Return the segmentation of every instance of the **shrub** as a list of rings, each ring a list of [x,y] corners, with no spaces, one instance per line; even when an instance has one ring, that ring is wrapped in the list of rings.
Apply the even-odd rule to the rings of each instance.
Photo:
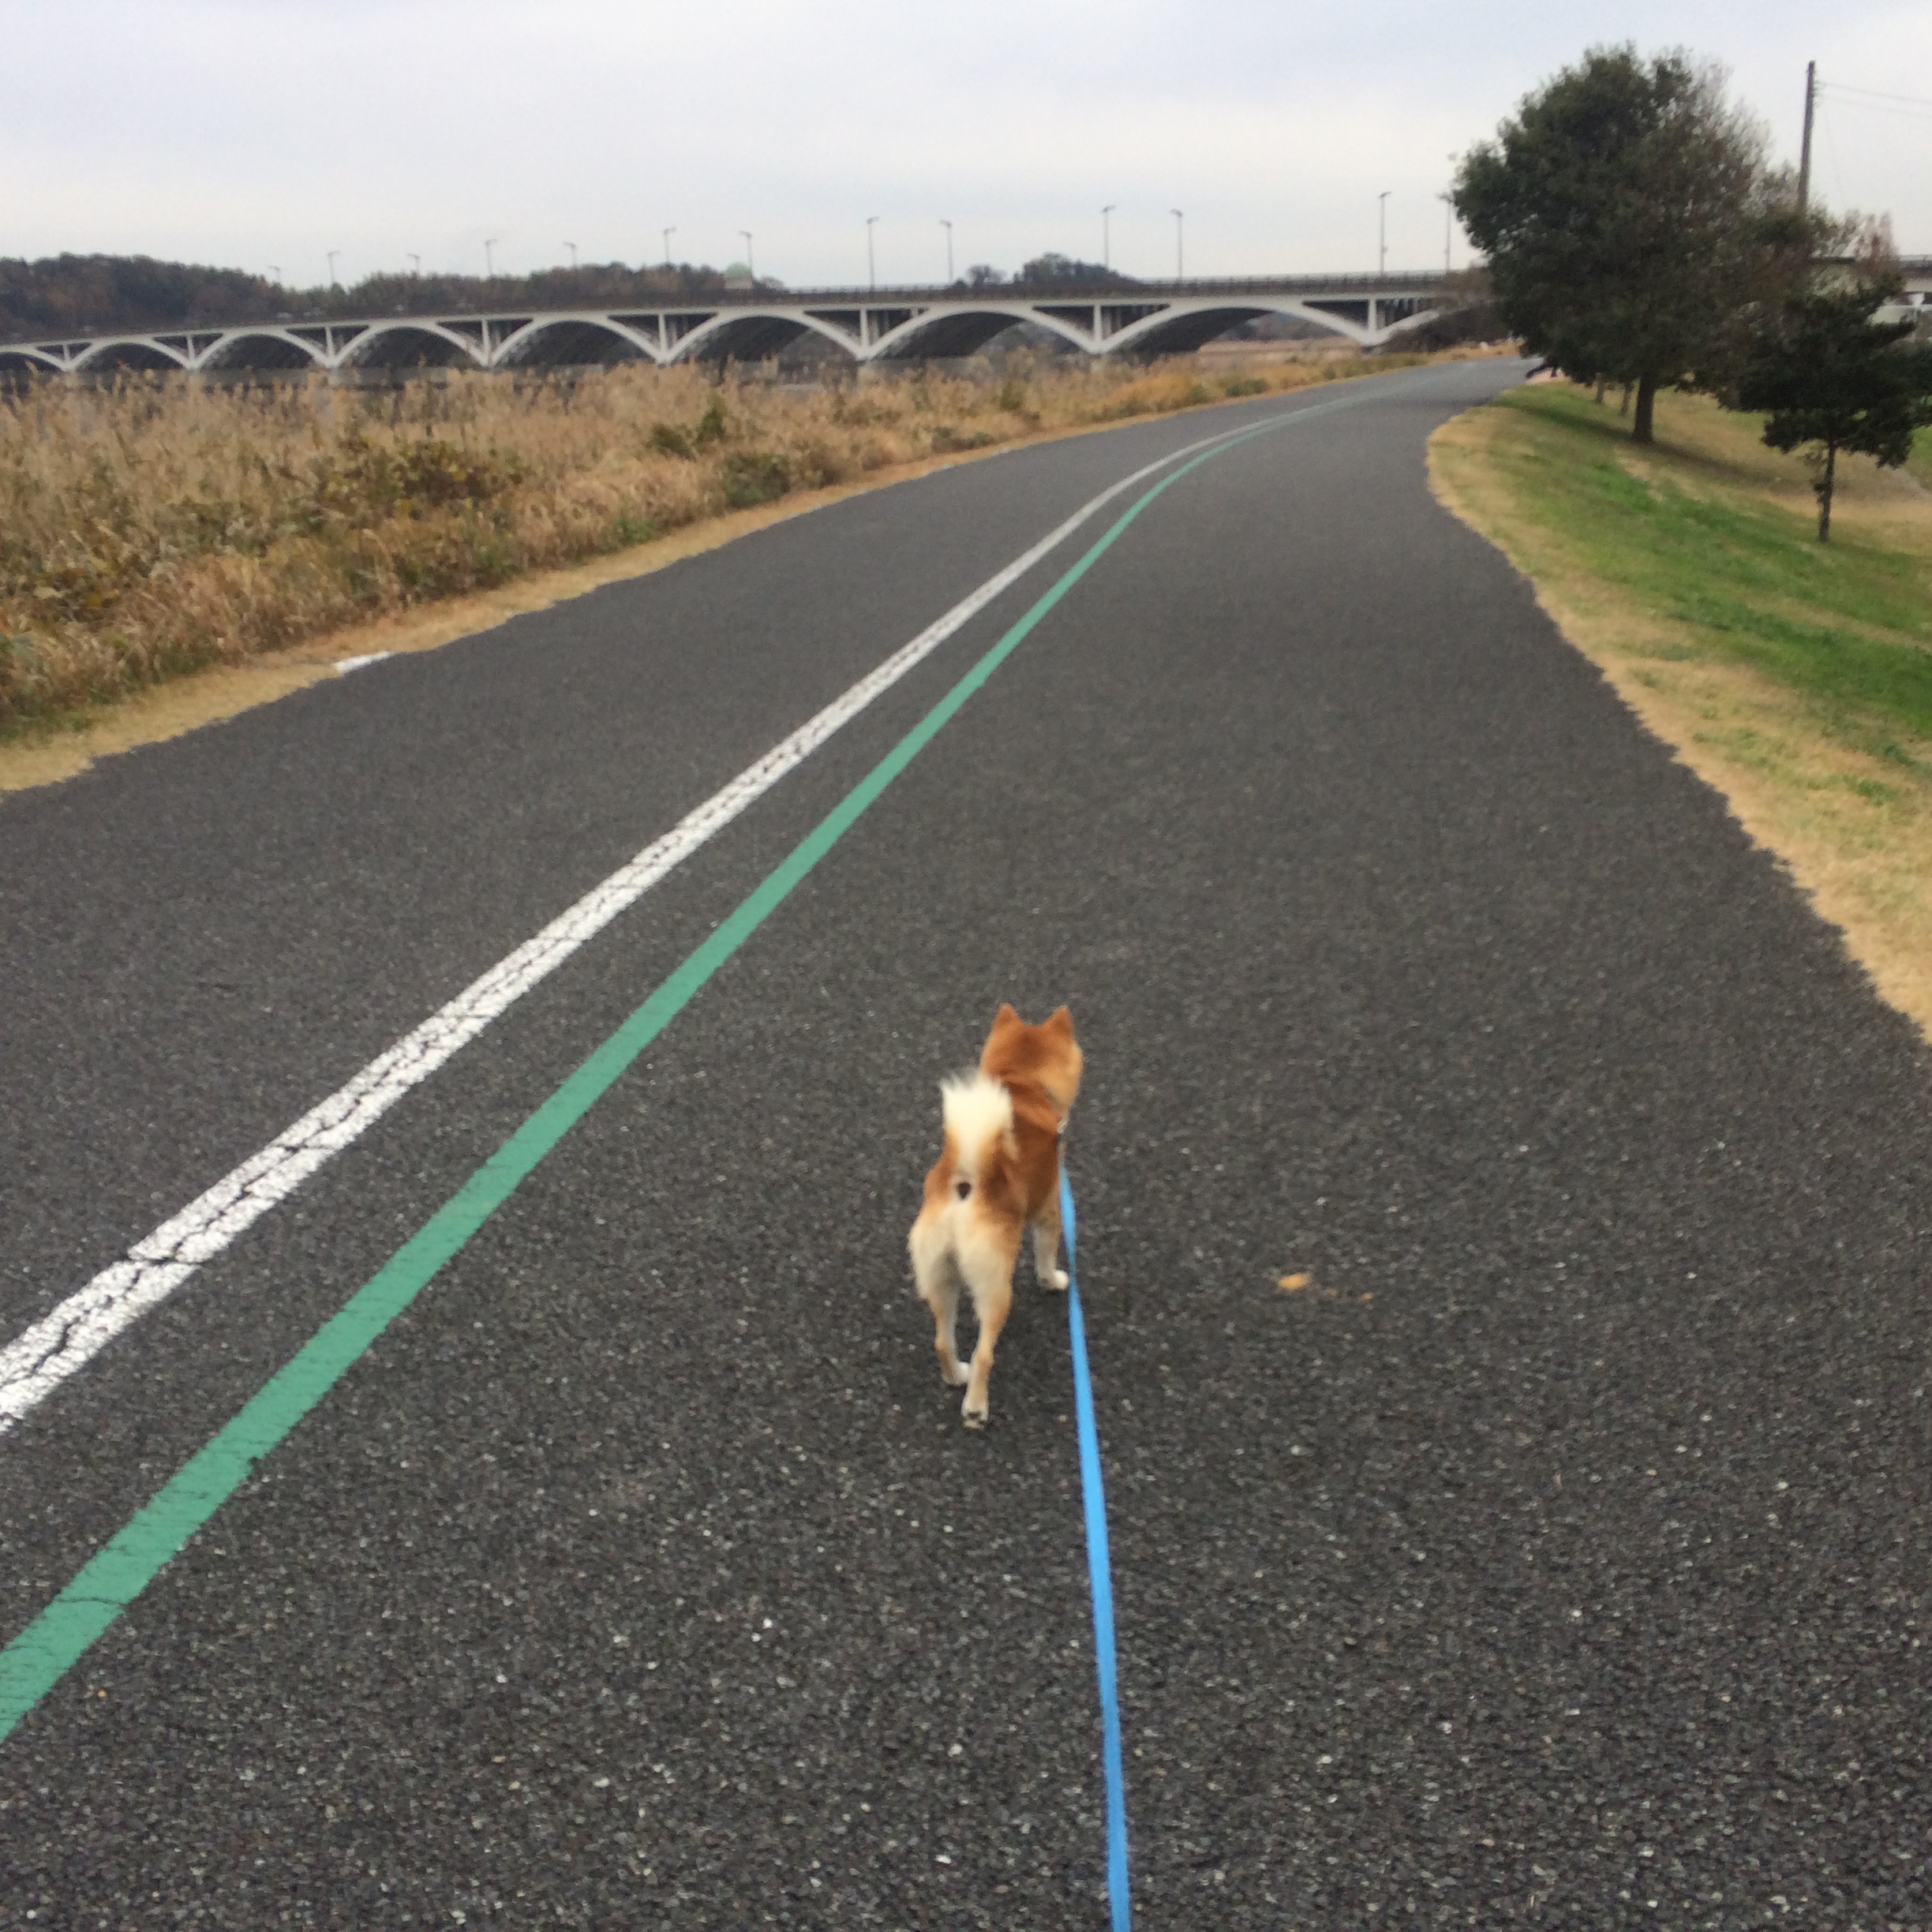
[[[774,452],[751,450],[730,451],[724,461],[723,487],[725,502],[735,509],[751,507],[781,498],[791,489],[790,466],[784,457]]]

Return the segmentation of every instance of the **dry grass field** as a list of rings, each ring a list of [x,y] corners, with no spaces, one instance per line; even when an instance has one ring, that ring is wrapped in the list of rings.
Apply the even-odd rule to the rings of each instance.
[[[1432,441],[1432,476],[1440,496],[1515,562],[1568,638],[1596,664],[1641,721],[1725,798],[1749,834],[1780,857],[1888,999],[1932,1036],[1932,500],[1922,455],[1903,474],[1843,459],[1830,545],[1816,542],[1816,507],[1806,466],[1762,446],[1758,419],[1723,414],[1707,399],[1660,395],[1654,448],[1636,448],[1616,413],[1567,384],[1532,385],[1445,425]]]
[[[1392,369],[1417,358],[1348,354],[1283,361],[1247,372],[1215,371],[1181,359],[1156,366],[1050,371],[1017,359],[988,380],[927,375],[803,392],[691,370],[631,366],[551,382],[462,375],[373,391],[309,382],[245,389],[142,377],[99,388],[51,382],[0,399],[0,740],[43,736],[186,672],[239,665],[420,608],[650,545],[697,526],[1017,440]]]

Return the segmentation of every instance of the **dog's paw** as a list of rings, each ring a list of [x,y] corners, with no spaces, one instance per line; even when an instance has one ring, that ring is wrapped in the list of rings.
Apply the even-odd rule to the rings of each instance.
[[[1066,1271],[1055,1267],[1050,1271],[1044,1282],[1044,1285],[1058,1290],[1066,1290],[1070,1284],[1070,1277]]]
[[[949,1386],[962,1387],[969,1382],[971,1373],[970,1364],[959,1361],[949,1371],[942,1367],[942,1379]]]
[[[962,1411],[962,1417],[964,1426],[971,1429],[984,1428],[988,1417],[988,1407],[983,1401],[975,1408],[969,1398]]]

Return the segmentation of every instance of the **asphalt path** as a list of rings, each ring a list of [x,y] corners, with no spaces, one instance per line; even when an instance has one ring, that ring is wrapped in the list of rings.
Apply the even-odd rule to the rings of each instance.
[[[936,1078],[972,1057],[996,1002],[1072,1005],[1088,1059],[1069,1143],[1108,1493],[1137,1923],[1148,1927],[1927,1924],[1929,1059],[1773,862],[1648,738],[1492,552],[1428,496],[1423,446],[1515,366],[1466,364],[1359,385],[1349,407],[1249,441],[1189,473],[1143,514],[289,1439],[0,1747],[0,1926],[1095,1926],[1105,1922],[1097,1700],[1063,1301],[1023,1285],[993,1381],[992,1425],[960,1428],[903,1252],[937,1136]],[[1097,491],[1164,451],[1285,410],[1279,400],[1134,426],[962,466],[814,514],[440,652],[384,664],[0,807],[0,1339],[10,1337],[269,1137]],[[946,691],[1087,541],[1084,534],[976,619],[0,1442],[0,1638],[29,1623],[91,1553],[332,1313]]]

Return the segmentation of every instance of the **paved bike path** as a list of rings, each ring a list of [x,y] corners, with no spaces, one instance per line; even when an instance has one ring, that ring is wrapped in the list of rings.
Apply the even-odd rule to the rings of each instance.
[[[1024,1290],[994,1376],[993,1428],[967,1436],[904,1283],[903,1234],[934,1137],[934,1078],[970,1055],[994,1002],[1073,1004],[1091,1066],[1070,1142],[1113,1533],[1138,1911],[1148,1926],[1448,1923],[1915,1923],[1924,1918],[1926,1057],[1784,880],[1552,633],[1508,567],[1427,497],[1421,449],[1433,424],[1496,381],[1481,368],[1382,384],[1363,407],[1218,458],[1150,509],[0,1753],[0,1898],[58,1923],[712,1924],[1098,1924],[1101,1791],[1062,1306]],[[608,1031],[877,755],[858,737],[786,786],[223,1260],[177,1314],[150,1318],[0,1451],[33,1506],[6,1534],[51,1577],[148,1441],[380,1263],[551,1065]]]

